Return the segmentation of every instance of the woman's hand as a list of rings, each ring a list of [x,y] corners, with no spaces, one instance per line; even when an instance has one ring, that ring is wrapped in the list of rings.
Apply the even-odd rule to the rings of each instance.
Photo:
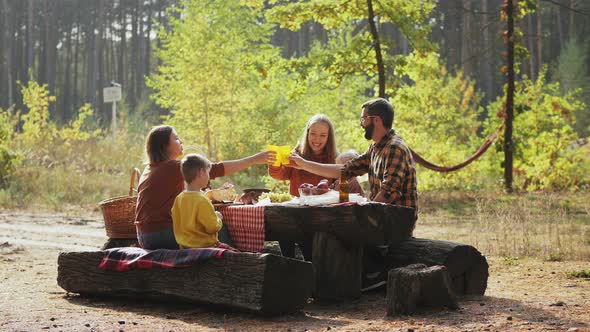
[[[275,152],[268,150],[267,151],[263,151],[258,153],[254,155],[254,164],[266,164],[270,154]]]
[[[302,167],[306,161],[297,153],[293,151],[292,151],[288,158],[289,160],[289,164],[284,166],[291,167],[297,169],[303,169],[303,167]]]
[[[266,152],[266,159],[265,161],[268,166],[273,166],[273,165],[277,160],[276,155],[277,157],[277,155],[276,151],[270,150],[264,152]]]
[[[222,215],[219,211],[215,211],[215,213],[219,219],[219,220],[223,220],[223,216]]]

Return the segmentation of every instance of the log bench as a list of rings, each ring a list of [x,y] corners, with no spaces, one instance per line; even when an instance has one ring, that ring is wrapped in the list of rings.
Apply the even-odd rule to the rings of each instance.
[[[311,263],[269,254],[237,253],[226,254],[223,258],[209,260],[191,267],[139,269],[122,272],[99,269],[99,265],[105,254],[105,250],[94,252],[61,252],[58,258],[58,285],[66,291],[83,295],[100,295],[135,298],[140,297],[158,300],[176,300],[230,308],[266,315],[274,315],[297,312],[303,308],[311,294],[311,288],[313,284],[313,271]]]

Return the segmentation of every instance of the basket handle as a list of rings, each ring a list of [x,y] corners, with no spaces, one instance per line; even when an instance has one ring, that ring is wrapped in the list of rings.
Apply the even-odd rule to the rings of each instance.
[[[137,182],[139,182],[140,174],[140,172],[138,168],[132,168],[131,173],[131,177],[129,191],[129,196],[133,196],[133,193],[135,184],[136,176],[137,178]]]

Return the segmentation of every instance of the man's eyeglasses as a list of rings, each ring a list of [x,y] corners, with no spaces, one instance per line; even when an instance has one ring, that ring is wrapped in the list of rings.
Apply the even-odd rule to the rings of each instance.
[[[377,116],[361,116],[360,118],[360,122],[361,124],[365,122],[364,121],[368,118],[373,118]]]

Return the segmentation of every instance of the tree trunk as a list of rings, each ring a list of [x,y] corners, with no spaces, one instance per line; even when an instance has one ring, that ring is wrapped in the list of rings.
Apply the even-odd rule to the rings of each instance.
[[[144,70],[143,66],[144,64],[143,59],[144,51],[144,37],[143,33],[144,28],[143,7],[143,2],[138,0],[137,5],[138,29],[136,37],[137,41],[136,62],[135,73],[136,71],[136,80],[135,84],[136,90],[136,97],[138,102],[141,98],[143,87],[143,78]]]
[[[450,279],[446,267],[441,265],[427,267],[423,264],[414,264],[406,267],[393,269],[388,273],[387,290],[387,315],[392,316],[400,314],[407,315],[412,314],[416,311],[417,307],[422,305],[432,307],[441,306],[445,306],[451,309],[459,309],[458,304],[454,293],[451,288]]]
[[[534,47],[533,36],[535,33],[533,26],[532,18],[532,14],[528,14],[527,17],[527,40],[529,55],[528,63],[529,65],[529,76],[534,82],[536,79],[536,70],[534,62],[535,57],[534,56]]]
[[[105,121],[110,119],[109,112],[105,112],[103,98],[103,88],[105,80],[104,73],[105,73],[104,64],[105,59],[104,52],[104,40],[105,21],[104,4],[104,0],[96,0],[98,8],[97,19],[97,33],[95,41],[96,45],[96,56],[95,54],[96,62],[97,75],[96,93],[98,96],[95,109]]]
[[[542,18],[541,7],[539,6],[536,12],[536,24],[537,52],[537,65],[539,69],[540,72],[541,69],[543,64],[542,57],[543,41],[542,22],[541,23]]]
[[[483,295],[487,287],[488,271],[488,265],[485,257],[475,248],[471,246],[454,242],[435,240],[412,238],[389,247],[385,260],[386,262],[385,271],[389,271],[392,268],[403,267],[412,264],[424,264],[428,266],[439,265],[443,265],[447,268],[451,281],[453,291],[457,295]]]
[[[570,0],[569,20],[569,22],[568,35],[569,39],[574,38],[576,37],[575,28],[574,22],[575,22],[575,14],[574,10],[576,10],[576,0]]]
[[[86,71],[87,75],[86,80],[86,102],[90,103],[93,109],[98,112],[96,96],[96,85],[98,66],[96,57],[97,53],[97,37],[95,31],[98,19],[91,13],[86,13],[88,19],[86,40],[87,50],[86,59],[87,57]]]
[[[33,64],[33,48],[34,40],[33,42],[34,16],[34,8],[35,0],[27,0],[27,16],[26,45],[26,49],[25,74],[24,78],[26,83],[29,79],[29,68],[32,68]]]
[[[71,75],[73,58],[72,53],[72,37],[73,24],[71,20],[67,27],[66,44],[65,48],[66,50],[66,58],[63,90],[62,94],[63,98],[59,112],[59,118],[62,123],[65,123],[69,120],[68,115],[70,113],[71,105],[72,88],[71,83]]]
[[[483,63],[482,67],[483,73],[482,77],[484,81],[483,85],[485,93],[484,94],[484,104],[488,104],[492,101],[494,94],[494,75],[491,64],[492,60],[488,53],[489,48],[490,50],[490,39],[489,37],[490,33],[488,15],[484,14],[481,19],[482,27],[482,34],[483,50],[485,51],[483,57]],[[482,12],[487,13],[489,9],[488,0],[482,0],[481,5]]]
[[[472,73],[471,68],[471,50],[473,47],[471,39],[471,6],[472,0],[462,0],[462,4],[464,9],[462,13],[461,38],[461,66],[463,70],[465,77],[471,76]]]
[[[131,57],[129,65],[130,70],[128,70],[130,74],[127,91],[129,91],[129,100],[133,109],[137,103],[137,95],[136,93],[137,89],[136,84],[137,80],[136,78],[139,73],[137,73],[136,69],[138,65],[137,60],[139,50],[138,49],[139,45],[138,34],[139,8],[139,1],[135,0],[132,13],[132,22],[131,27],[132,31],[131,40]]]
[[[56,78],[57,56],[57,43],[59,27],[57,25],[57,15],[56,2],[50,0],[46,0],[47,10],[44,14],[46,25],[45,38],[46,36],[45,47],[46,51],[45,53],[46,57],[45,64],[45,75],[47,84],[47,88],[50,95],[56,95],[56,89],[55,84]],[[55,114],[55,103],[49,103],[49,114]]]
[[[561,7],[560,5],[556,5],[555,7],[554,5],[555,17],[555,23],[557,28],[558,36],[558,44],[557,42],[558,47],[556,51],[558,55],[561,50],[562,50],[565,40],[563,29],[561,13]]]
[[[150,58],[152,50],[151,45],[151,33],[152,29],[153,5],[150,0],[150,2],[148,6],[148,13],[147,28],[145,40],[145,54],[144,77],[149,75],[150,73]],[[143,83],[145,79],[142,79],[142,85],[144,84]]]
[[[118,57],[118,64],[117,68],[118,74],[117,78],[119,83],[124,87],[126,82],[125,67],[126,38],[127,28],[127,22],[126,15],[123,4],[123,0],[119,0],[119,16],[120,28],[119,35],[120,41]]]
[[[73,61],[74,63],[73,82],[72,87],[73,85],[73,90],[72,105],[71,110],[77,108],[79,101],[79,96],[78,92],[80,88],[79,81],[79,70],[78,66],[79,60],[80,39],[81,27],[79,21],[80,17],[78,14],[77,18],[78,18],[76,25],[76,31],[74,57]]]
[[[506,95],[506,113],[504,135],[504,180],[505,190],[509,193],[513,193],[513,140],[512,142],[514,96],[515,84],[514,59],[514,9],[513,0],[507,0],[506,12],[507,22],[507,77],[508,83]]]
[[[6,77],[6,79],[0,86],[1,87],[6,84],[7,103],[4,107],[10,107],[13,103],[13,95],[12,86],[13,82],[12,71],[12,40],[10,33],[12,30],[11,11],[7,0],[2,0],[2,11],[0,11],[4,16],[3,19],[1,37],[2,43],[1,43],[3,51],[0,55],[4,60],[2,63],[2,71],[0,71],[1,77]],[[0,89],[0,93],[4,93],[4,89]],[[1,74],[6,71],[6,75]],[[2,107],[1,103],[0,107]]]
[[[367,0],[368,12],[368,23],[370,32],[372,36],[373,45],[375,53],[376,62],[377,62],[378,75],[379,93],[379,97],[384,98],[386,97],[385,90],[385,72],[378,32],[376,27],[375,16],[373,10],[372,0]]]
[[[119,297],[144,298],[151,298],[157,301],[167,300],[184,301],[213,306],[219,306],[243,310],[266,315],[276,315],[296,312],[302,309],[311,294],[313,271],[310,263],[269,254],[233,253],[228,251],[222,258],[213,258],[189,267],[138,269],[123,272],[118,272],[100,269],[99,265],[105,254],[104,250],[96,252],[71,252],[59,253],[57,284],[66,291],[83,295],[103,295]]]

